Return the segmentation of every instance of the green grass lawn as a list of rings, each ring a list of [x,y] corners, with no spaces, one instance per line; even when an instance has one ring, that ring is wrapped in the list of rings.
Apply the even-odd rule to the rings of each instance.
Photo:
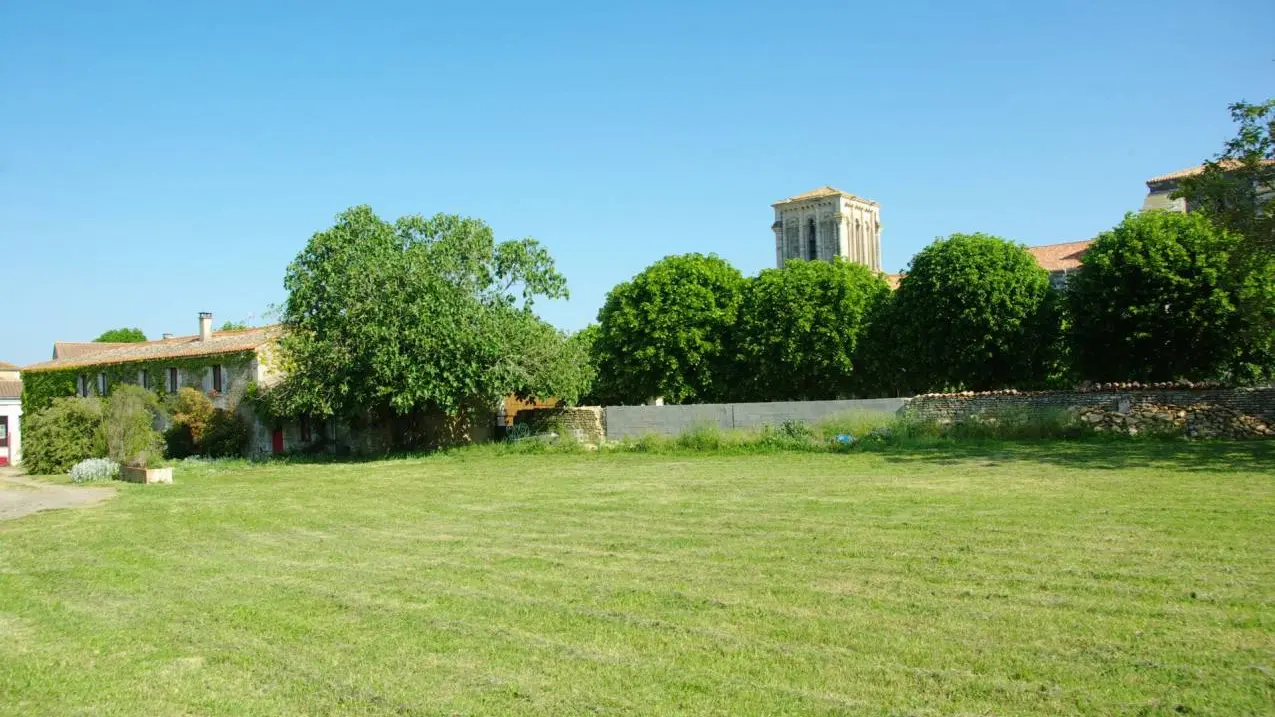
[[[177,468],[175,486],[119,485],[119,497],[93,508],[44,513],[0,524],[0,715],[295,715],[686,714],[751,715],[1270,714],[1275,711],[1275,444],[1104,443],[991,444],[872,454],[494,456],[487,452],[368,463]]]

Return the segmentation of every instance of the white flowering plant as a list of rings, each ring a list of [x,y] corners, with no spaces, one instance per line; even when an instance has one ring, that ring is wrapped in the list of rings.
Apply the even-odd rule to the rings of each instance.
[[[114,479],[118,476],[120,467],[118,463],[108,458],[90,458],[79,462],[69,470],[69,474],[74,484]]]

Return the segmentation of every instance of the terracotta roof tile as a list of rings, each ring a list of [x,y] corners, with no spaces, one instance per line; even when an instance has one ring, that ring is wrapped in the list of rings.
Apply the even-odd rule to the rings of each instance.
[[[0,371],[19,371],[19,366],[6,362],[0,361]]]
[[[23,385],[21,380],[16,381],[0,381],[0,398],[21,398]]]
[[[863,198],[835,188],[830,186],[825,186],[811,191],[781,200],[775,203],[776,205],[805,200],[837,196],[843,196],[872,205],[877,205],[877,202]]]
[[[1078,269],[1082,264],[1082,256],[1093,240],[1080,241],[1033,247],[1028,247],[1028,252],[1031,253],[1041,267],[1051,272]]]
[[[21,370],[26,372],[57,370],[87,366],[104,365],[123,363],[226,354],[253,350],[276,339],[282,330],[278,325],[234,331],[215,331],[210,341],[200,341],[198,335],[185,336],[146,342],[117,344],[97,344],[99,351],[65,354],[60,358],[28,366]],[[79,349],[93,344],[74,344]]]
[[[1204,170],[1204,165],[1203,164],[1150,178],[1146,182],[1148,185],[1161,183],[1185,178],[1201,174]],[[1240,166],[1240,162],[1233,160],[1225,160],[1218,163],[1222,168],[1228,170]],[[1268,166],[1275,165],[1275,159],[1263,160],[1262,164]]]
[[[101,351],[108,348],[124,347],[134,345],[129,343],[99,342],[54,342],[53,359],[59,359],[74,358]]]

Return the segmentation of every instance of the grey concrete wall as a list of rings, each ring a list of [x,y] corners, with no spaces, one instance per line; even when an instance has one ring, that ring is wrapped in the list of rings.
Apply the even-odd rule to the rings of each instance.
[[[790,402],[685,405],[671,406],[613,406],[605,408],[606,438],[613,440],[650,434],[673,436],[695,427],[709,425],[724,429],[760,427],[764,425],[779,425],[786,421],[798,421],[811,423],[836,414],[849,413],[870,413],[894,415],[907,403],[908,399],[898,398],[880,399]]]

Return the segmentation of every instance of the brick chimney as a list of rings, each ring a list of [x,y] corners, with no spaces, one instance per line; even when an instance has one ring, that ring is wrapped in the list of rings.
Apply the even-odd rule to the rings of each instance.
[[[199,312],[199,341],[209,341],[212,337],[212,330],[213,314],[210,312]]]
[[[161,338],[164,340],[168,340],[173,338],[175,336],[171,333],[167,332],[163,333]]]

